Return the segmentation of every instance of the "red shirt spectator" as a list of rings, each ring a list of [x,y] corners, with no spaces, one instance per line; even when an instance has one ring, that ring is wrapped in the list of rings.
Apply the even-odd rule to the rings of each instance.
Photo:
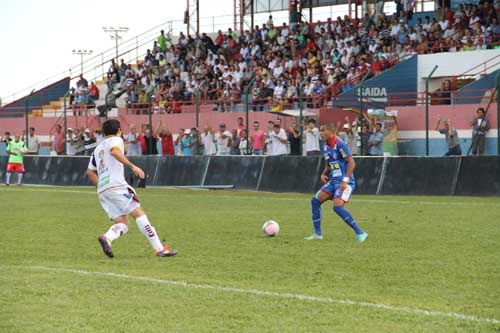
[[[89,90],[89,94],[94,100],[98,100],[100,95],[98,87],[92,82],[90,87]]]
[[[306,48],[308,52],[311,51],[315,51],[317,50],[317,46],[313,40],[309,39],[308,40],[306,46]]]
[[[142,133],[138,136],[138,140],[140,144],[141,149],[143,153],[143,154],[147,153],[147,146],[145,138],[143,134]]]
[[[175,154],[173,137],[171,133],[167,130],[166,132],[162,131],[159,136],[160,136],[161,140],[162,154],[164,156],[171,156]]]
[[[221,31],[220,30],[216,38],[216,45],[220,47],[224,41],[225,39],[225,38]]]

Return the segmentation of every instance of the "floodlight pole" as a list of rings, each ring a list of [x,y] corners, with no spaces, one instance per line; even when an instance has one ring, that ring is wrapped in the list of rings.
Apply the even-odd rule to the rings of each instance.
[[[116,61],[117,65],[118,64],[119,58],[119,45],[118,41],[123,37],[119,34],[128,32],[129,28],[127,27],[120,27],[116,28],[112,27],[103,27],[103,31],[109,33],[110,33],[110,37],[115,40]]]
[[[87,55],[91,55],[93,52],[93,50],[72,50],[72,53],[75,55],[80,55],[80,70],[81,68],[80,74],[83,75],[83,64],[84,56]]]

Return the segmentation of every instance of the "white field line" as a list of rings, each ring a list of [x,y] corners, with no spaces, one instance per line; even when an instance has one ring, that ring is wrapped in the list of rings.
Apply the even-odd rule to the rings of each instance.
[[[402,312],[431,317],[443,317],[461,320],[496,324],[500,324],[500,320],[491,318],[486,318],[470,315],[452,312],[426,310],[417,308],[401,306],[394,306],[386,304],[337,299],[329,297],[320,297],[301,294],[274,292],[255,289],[247,289],[231,287],[227,287],[205,284],[199,284],[182,281],[166,280],[147,277],[113,273],[61,268],[57,268],[42,266],[23,266],[0,266],[0,270],[7,270],[18,269],[60,272],[91,276],[100,276],[128,280],[168,285],[194,289],[213,290],[223,292],[245,294],[257,296],[266,296],[276,298],[282,298],[322,303],[328,303],[340,305],[346,305],[386,310],[397,312]]]
[[[454,206],[479,206],[483,207],[485,206],[500,207],[500,199],[498,203],[463,202],[417,201],[387,200],[379,199],[358,199],[354,198],[352,202],[368,203],[369,204],[391,204],[414,205]],[[19,189],[11,186],[10,188],[0,187],[0,191],[14,191],[37,192],[69,193],[80,194],[87,194],[96,195],[95,191],[72,190],[56,189],[43,189],[47,186],[32,186],[35,188],[27,188]],[[266,200],[289,201],[304,201],[304,198],[290,197],[290,198],[267,196],[263,197],[255,196],[247,196],[239,195],[235,196],[225,195],[216,195],[211,198],[224,199],[235,199],[240,198],[254,200]],[[146,195],[154,197],[177,198],[181,197],[190,198],[199,198],[198,195],[179,193],[169,195],[167,194],[155,194],[149,193]]]

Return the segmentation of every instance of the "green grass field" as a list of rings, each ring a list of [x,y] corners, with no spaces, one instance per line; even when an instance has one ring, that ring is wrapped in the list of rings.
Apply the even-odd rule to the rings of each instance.
[[[137,190],[143,207],[162,238],[180,253],[175,258],[157,258],[133,222],[128,234],[114,243],[115,259],[108,259],[103,254],[95,238],[107,230],[109,224],[93,190],[86,188],[63,188],[12,187],[0,189],[0,206],[3,213],[0,243],[0,332],[267,332],[500,332],[500,203],[498,198],[374,197],[354,195],[348,207],[370,236],[364,244],[355,243],[353,233],[332,211],[329,202],[323,206],[325,240],[306,243],[302,238],[312,232],[308,195],[154,189]],[[281,231],[277,238],[267,238],[261,231],[261,226],[267,218],[280,222]]]

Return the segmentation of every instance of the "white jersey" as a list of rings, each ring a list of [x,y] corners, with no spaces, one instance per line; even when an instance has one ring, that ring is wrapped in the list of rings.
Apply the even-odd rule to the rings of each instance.
[[[111,155],[112,150],[118,149],[124,154],[124,144],[122,138],[115,136],[113,136],[105,139],[102,143],[97,146],[90,159],[88,168],[97,172],[99,178],[97,191],[100,193],[108,189],[113,188],[123,187],[128,185],[124,176],[124,165]]]

